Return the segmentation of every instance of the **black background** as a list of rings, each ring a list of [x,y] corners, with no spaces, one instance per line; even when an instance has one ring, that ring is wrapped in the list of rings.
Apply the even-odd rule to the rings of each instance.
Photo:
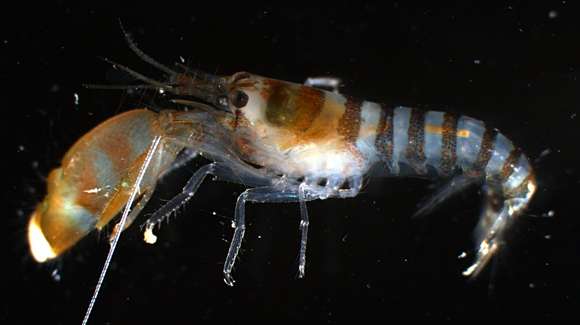
[[[577,206],[580,185],[578,143],[580,92],[580,14],[571,1],[545,1],[538,4],[520,0],[485,6],[464,1],[417,5],[386,1],[382,5],[338,2],[312,7],[193,2],[138,4],[128,7],[80,7],[58,2],[46,7],[34,5],[6,12],[0,39],[2,93],[3,183],[3,263],[1,321],[6,324],[36,321],[51,324],[80,323],[108,248],[105,233],[91,235],[57,262],[38,266],[29,255],[25,235],[26,219],[45,193],[45,177],[77,138],[105,119],[130,108],[146,106],[156,99],[153,94],[83,89],[82,83],[124,84],[132,81],[96,57],[105,56],[161,79],[156,70],[142,62],[127,48],[118,25],[119,17],[144,51],[167,64],[183,59],[193,67],[222,74],[243,70],[279,79],[301,82],[308,76],[331,75],[344,79],[342,92],[370,100],[405,104],[469,115],[501,129],[533,159],[540,187],[529,209],[510,234],[507,247],[491,268],[473,282],[460,275],[473,259],[472,231],[478,216],[481,198],[476,188],[458,196],[424,219],[410,219],[418,203],[435,188],[428,182],[409,179],[373,180],[357,199],[310,202],[311,222],[306,279],[296,279],[298,240],[298,207],[292,204],[250,205],[247,211],[248,229],[234,273],[237,283],[232,289],[223,284],[221,271],[232,231],[230,227],[235,198],[243,190],[242,186],[207,181],[189,205],[158,232],[159,242],[154,247],[144,243],[137,225],[124,233],[91,319],[93,324],[195,323],[280,321],[291,323],[310,321],[317,323],[422,321],[535,320],[551,322],[563,319],[577,321],[580,304],[580,223]],[[149,207],[152,211],[178,191],[202,160],[164,180]]]

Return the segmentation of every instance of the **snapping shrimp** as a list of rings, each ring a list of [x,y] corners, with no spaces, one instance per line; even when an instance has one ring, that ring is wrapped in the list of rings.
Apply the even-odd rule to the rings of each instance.
[[[168,81],[161,82],[142,75],[120,64],[110,62],[146,84],[123,88],[153,88],[174,95],[174,102],[189,107],[186,111],[166,110],[157,113],[147,109],[127,111],[104,122],[78,140],[66,154],[60,167],[52,171],[48,179],[48,194],[32,214],[28,226],[28,238],[32,254],[38,262],[54,259],[72,247],[94,229],[101,229],[123,210],[123,216],[111,238],[115,244],[122,231],[132,224],[150,198],[159,179],[183,162],[201,155],[212,161],[195,172],[181,192],[153,214],[145,223],[145,241],[155,243],[154,227],[193,196],[206,176],[213,175],[219,179],[245,185],[247,189],[237,198],[233,223],[234,231],[223,269],[224,282],[233,286],[232,270],[245,234],[245,206],[247,202],[298,202],[300,209],[299,277],[304,277],[309,219],[306,203],[313,200],[354,197],[358,195],[370,170],[378,166],[392,177],[415,175],[450,178],[450,182],[435,193],[417,213],[425,214],[447,198],[473,184],[478,184],[484,187],[485,203],[476,231],[476,259],[462,274],[476,277],[503,245],[506,232],[529,204],[536,189],[534,173],[527,156],[503,134],[474,118],[437,111],[425,111],[405,106],[389,106],[346,96],[338,93],[338,82],[331,78],[314,78],[303,84],[272,79],[241,71],[229,76],[218,76],[187,68],[180,73],[159,63],[138,49],[126,34],[129,45],[139,57],[169,75]]]

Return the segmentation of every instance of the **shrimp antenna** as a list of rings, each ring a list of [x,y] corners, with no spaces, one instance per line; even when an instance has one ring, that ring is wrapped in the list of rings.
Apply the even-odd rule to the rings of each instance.
[[[156,86],[156,88],[165,89],[169,89],[173,86],[158,81],[151,78],[145,76],[121,64],[115,62],[105,57],[100,57],[102,60],[123,71],[135,78],[144,82],[145,82],[150,85]]]
[[[159,89],[159,87],[157,86],[145,84],[135,85],[115,85],[95,84],[83,84],[83,88],[84,87],[88,89],[94,89],[115,90],[127,90],[148,89]]]
[[[172,76],[179,74],[166,66],[160,63],[142,51],[133,40],[130,35],[125,29],[120,19],[119,20],[119,24],[129,48],[140,58],[147,63],[168,74]]]
[[[139,187],[144,177],[146,171],[151,162],[153,155],[157,152],[157,148],[161,140],[161,136],[156,136],[153,140],[143,163],[140,168],[139,173],[134,184],[130,195],[125,207],[120,221],[116,226],[119,230],[115,233],[107,256],[99,277],[95,288],[88,307],[82,322],[82,325],[86,325],[97,298],[111,261],[122,232],[127,220],[132,205],[137,195],[140,191]]]

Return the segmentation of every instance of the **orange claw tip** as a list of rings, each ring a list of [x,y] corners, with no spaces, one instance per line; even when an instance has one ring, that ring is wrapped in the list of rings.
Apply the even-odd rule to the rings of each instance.
[[[44,262],[57,256],[50,244],[47,240],[42,230],[39,226],[35,213],[31,218],[28,227],[28,240],[30,248],[31,253],[35,260],[40,263]]]

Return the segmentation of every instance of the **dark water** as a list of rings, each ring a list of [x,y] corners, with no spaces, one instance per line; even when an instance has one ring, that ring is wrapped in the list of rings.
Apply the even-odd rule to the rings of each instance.
[[[24,232],[27,216],[45,193],[43,178],[78,137],[101,121],[127,109],[157,103],[151,95],[83,89],[82,83],[122,84],[132,81],[97,58],[104,55],[152,76],[160,75],[133,55],[124,42],[117,20],[119,16],[143,50],[163,62],[181,61],[206,71],[226,74],[241,70],[297,82],[314,75],[333,75],[344,79],[343,92],[362,98],[452,111],[479,118],[499,128],[533,158],[540,188],[528,212],[510,234],[507,248],[477,281],[468,281],[460,275],[474,257],[471,236],[479,211],[480,197],[476,190],[463,193],[423,220],[410,220],[417,204],[431,192],[430,183],[418,180],[376,180],[356,199],[309,203],[311,219],[306,279],[296,279],[298,240],[298,205],[252,205],[247,209],[248,230],[234,274],[238,284],[232,289],[224,285],[221,272],[228,245],[235,198],[244,188],[235,185],[207,182],[185,210],[159,231],[159,243],[153,247],[143,243],[138,227],[133,227],[123,236],[91,320],[93,324],[256,322],[269,321],[331,323],[377,320],[383,322],[411,321],[536,320],[548,322],[576,318],[580,300],[580,221],[577,208],[580,182],[578,153],[580,92],[580,13],[570,1],[554,1],[535,6],[516,1],[499,6],[476,6],[462,1],[448,6],[431,4],[414,7],[387,0],[383,6],[338,4],[313,8],[242,7],[224,3],[191,4],[195,9],[165,3],[110,9],[96,7],[80,8],[63,4],[33,9],[43,17],[34,19],[28,7],[12,13],[20,22],[1,29],[0,45],[3,98],[4,182],[3,200],[4,277],[0,283],[4,299],[0,319],[5,324],[39,321],[49,324],[69,324],[81,321],[108,247],[104,235],[93,234],[55,264],[37,266],[28,253]],[[192,164],[163,183],[149,206],[153,210],[178,191],[197,165]]]

